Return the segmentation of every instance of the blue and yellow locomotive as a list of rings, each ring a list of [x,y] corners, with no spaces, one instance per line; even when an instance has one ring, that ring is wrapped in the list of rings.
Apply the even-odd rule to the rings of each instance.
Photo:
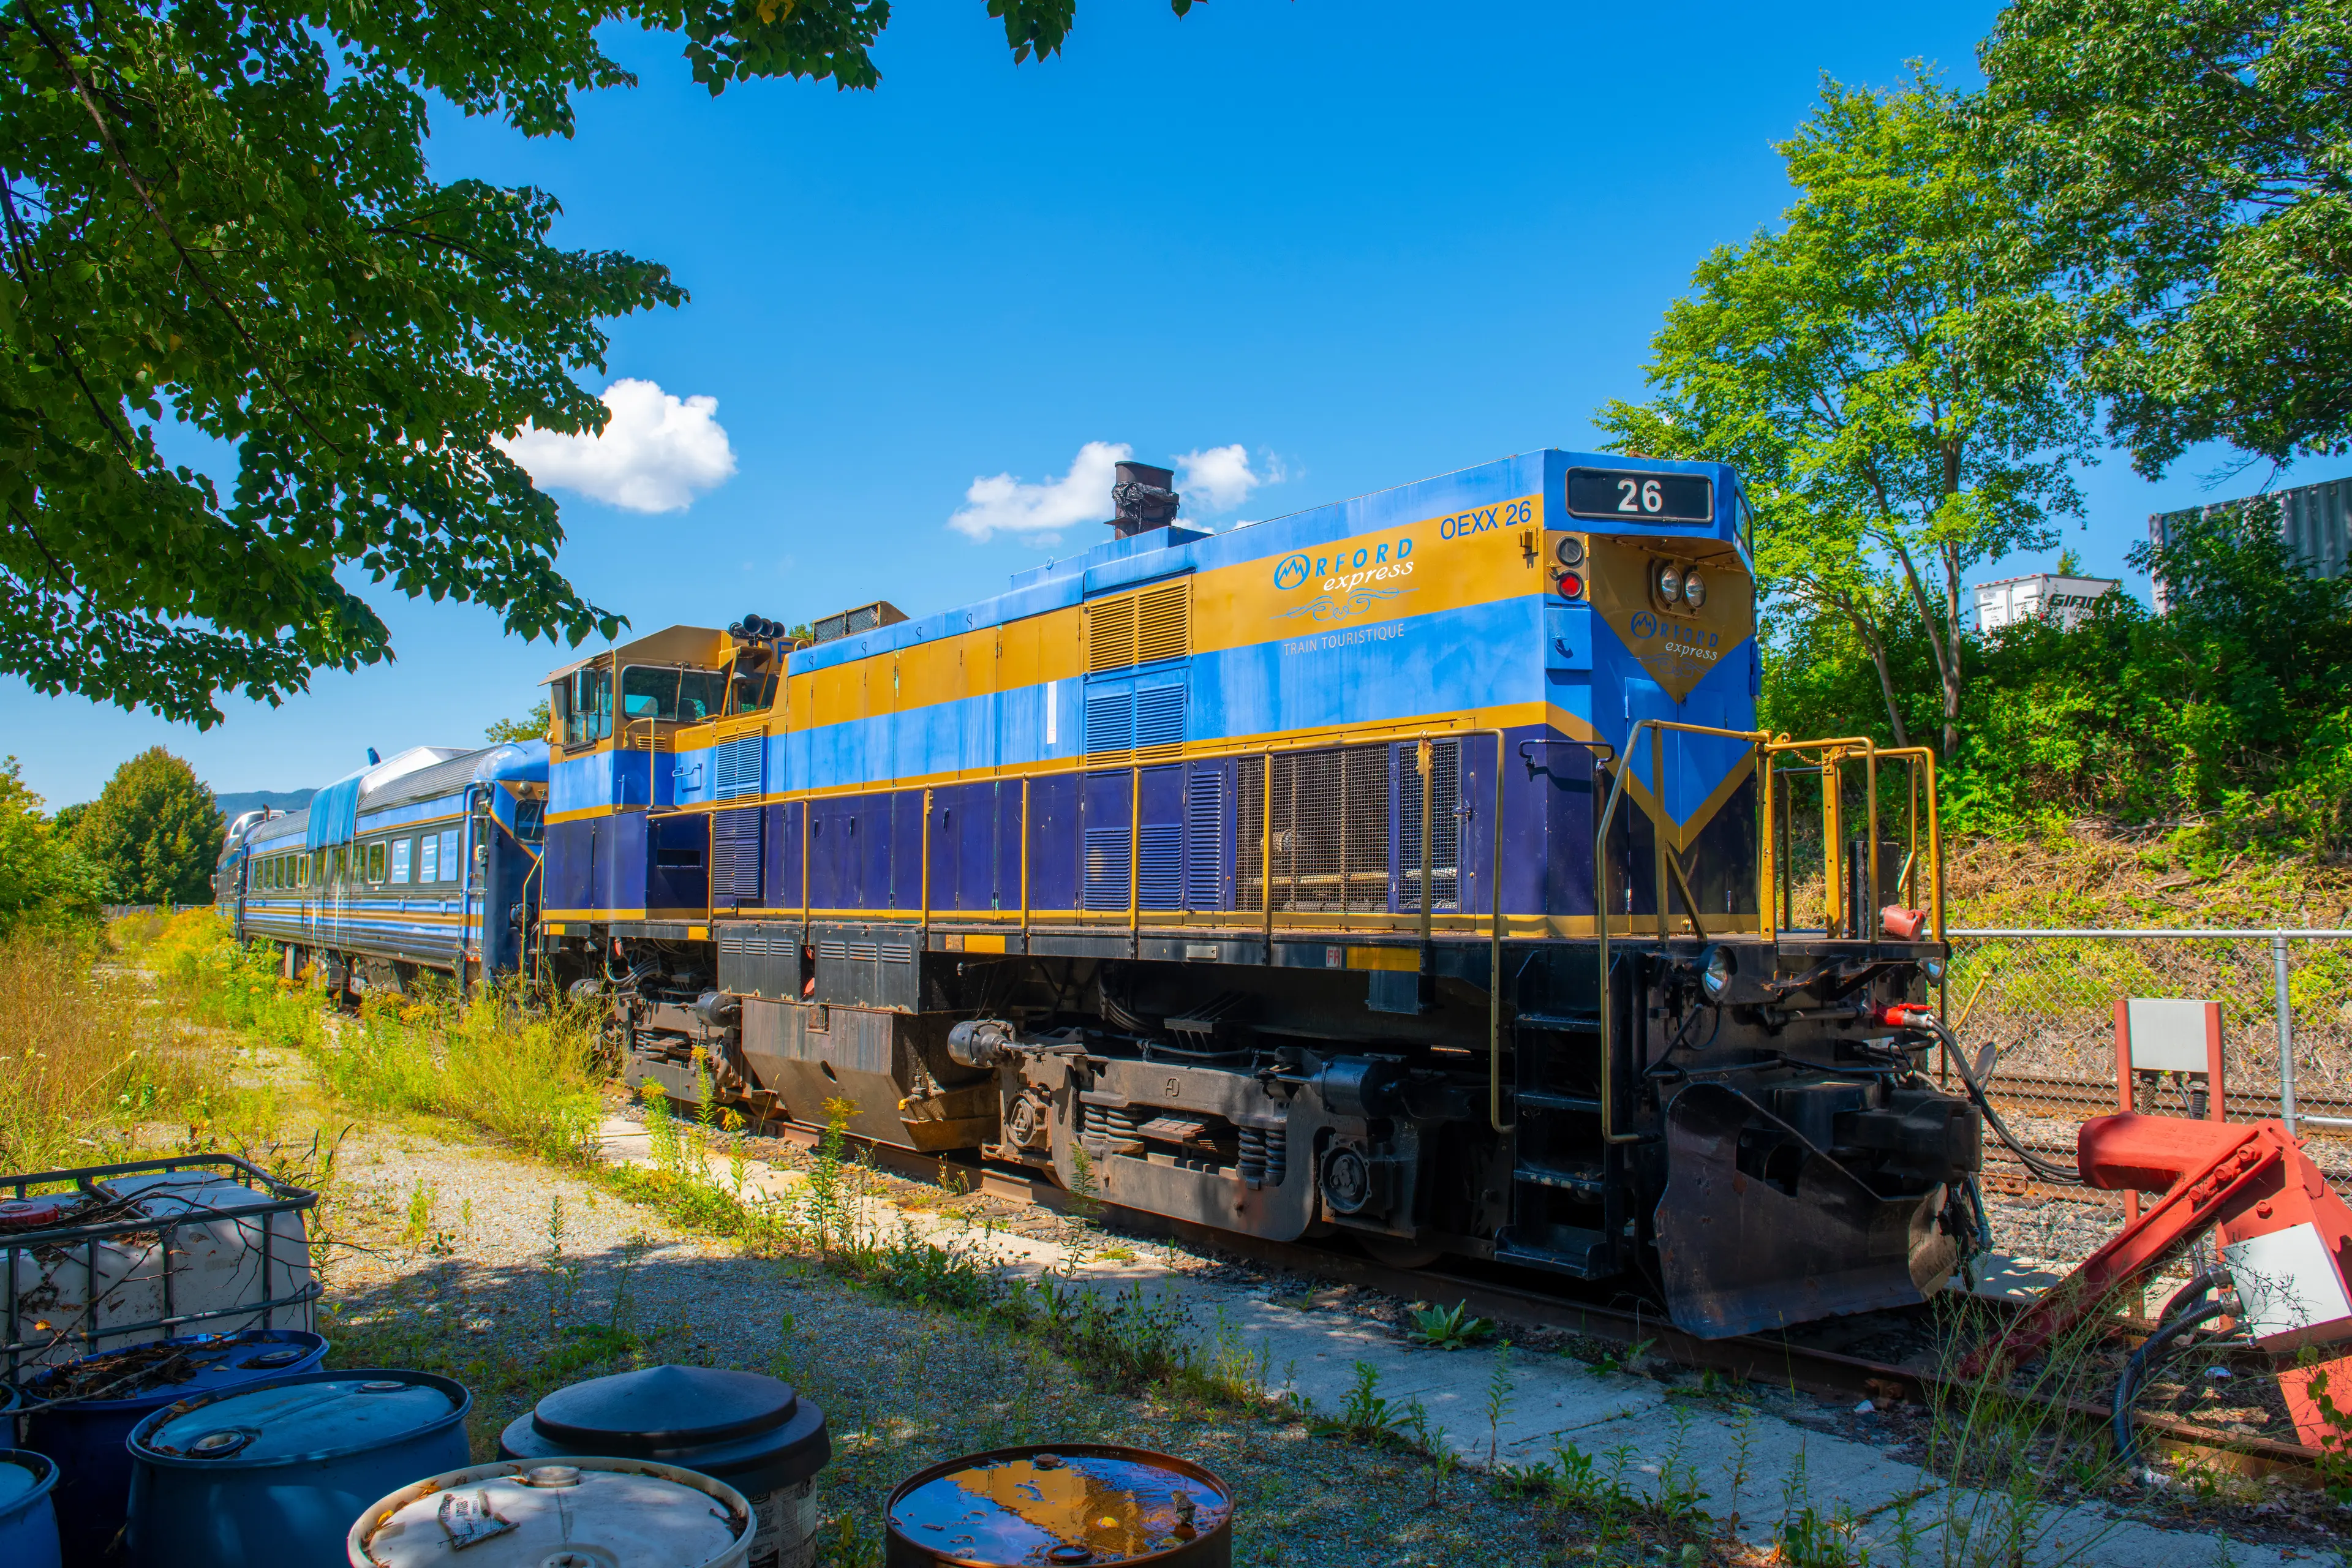
[[[1726,467],[1541,451],[1219,534],[1181,527],[1167,469],[1122,465],[1110,542],[1016,576],[1004,595],[918,620],[877,603],[816,622],[812,643],[763,618],[655,633],[553,673],[539,944],[553,978],[607,996],[635,1074],[772,1119],[818,1124],[839,1100],[860,1135],[919,1151],[964,1150],[1122,1205],[1274,1238],[1344,1235],[1393,1263],[1465,1255],[1624,1285],[1707,1335],[1915,1300],[1940,1288],[1976,1236],[1977,1112],[1933,1087],[1899,1019],[1944,960],[1931,758],[1857,740],[1797,743],[1753,732],[1759,674],[1744,497]]]

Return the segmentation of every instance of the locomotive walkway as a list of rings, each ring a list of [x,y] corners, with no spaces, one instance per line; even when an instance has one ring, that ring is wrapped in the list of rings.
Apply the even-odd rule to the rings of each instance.
[[[1651,1497],[1678,1489],[1704,1494],[1697,1507],[1759,1549],[1781,1545],[1784,1529],[1810,1510],[1821,1535],[1844,1535],[1844,1556],[1832,1544],[1816,1561],[1885,1564],[2078,1563],[2089,1568],[2153,1568],[2159,1563],[2268,1568],[2312,1559],[2310,1551],[2243,1542],[2120,1517],[2095,1504],[2062,1505],[2043,1496],[2019,1500],[2000,1488],[1954,1488],[1875,1443],[1749,1406],[1698,1398],[1646,1377],[1601,1371],[1570,1356],[1507,1351],[1508,1391],[1495,1408],[1496,1351],[1445,1353],[1402,1344],[1381,1325],[1303,1303],[1270,1301],[1260,1289],[1181,1269],[1174,1249],[1121,1237],[1122,1257],[898,1207],[873,1198],[866,1221],[973,1247],[1011,1275],[1032,1278],[1049,1272],[1112,1291],[1135,1286],[1181,1300],[1205,1334],[1221,1330],[1272,1368],[1271,1390],[1306,1400],[1321,1417],[1339,1414],[1370,1366],[1379,1396],[1400,1408],[1418,1401],[1429,1436],[1471,1468],[1560,1463],[1559,1450],[1589,1457],[1601,1474]],[[807,1179],[801,1173],[756,1160],[738,1163],[712,1155],[712,1176],[732,1189],[740,1171],[743,1196],[789,1200]],[[613,1116],[602,1127],[604,1157],[616,1163],[656,1164],[650,1136],[642,1122]]]

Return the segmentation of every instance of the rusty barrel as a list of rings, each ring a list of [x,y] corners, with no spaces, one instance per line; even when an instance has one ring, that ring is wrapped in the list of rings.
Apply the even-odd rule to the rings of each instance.
[[[1233,1490],[1211,1471],[1181,1458],[1128,1447],[1075,1444],[1006,1447],[949,1460],[919,1471],[895,1489],[887,1503],[886,1568],[1228,1568],[1232,1561]]]

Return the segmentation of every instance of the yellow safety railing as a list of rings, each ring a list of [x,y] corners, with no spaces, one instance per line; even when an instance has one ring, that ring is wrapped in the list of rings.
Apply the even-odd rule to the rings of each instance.
[[[1919,816],[1923,802],[1933,882],[1930,910],[1933,941],[1944,942],[1944,871],[1932,752],[1923,747],[1882,748],[1865,736],[1810,741],[1647,718],[1633,726],[1595,832],[1594,868],[1601,1063],[1599,1095],[1603,1142],[1635,1142],[1643,1135],[1616,1127],[1610,917],[1609,837],[1643,731],[1649,731],[1650,788],[1660,816],[1653,837],[1656,937],[1662,943],[1673,935],[1670,887],[1681,896],[1693,937],[1707,940],[1696,898],[1665,831],[1664,735],[1670,731],[1738,740],[1752,748],[1760,783],[1758,876],[1759,941],[1778,942],[1790,911],[1785,805],[1776,787],[1780,755],[1816,753],[1817,766],[1791,771],[1822,774],[1825,851],[1825,936],[1864,939],[1874,932],[1840,930],[1844,873],[1841,763],[1858,756],[1864,766],[1868,888],[1859,919],[1871,920],[1882,886],[1878,766],[1886,758],[1906,765],[1908,805],[1906,855],[1898,878],[1916,902]]]

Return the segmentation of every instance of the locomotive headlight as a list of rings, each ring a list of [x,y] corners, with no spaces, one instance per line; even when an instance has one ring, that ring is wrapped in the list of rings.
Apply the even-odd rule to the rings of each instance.
[[[1710,1002],[1720,1002],[1733,978],[1735,968],[1734,958],[1727,948],[1717,945],[1709,947],[1705,955],[1700,979],[1702,988]]]
[[[1693,569],[1685,574],[1682,586],[1683,598],[1689,607],[1696,609],[1702,607],[1706,602],[1706,591],[1705,583],[1696,570]]]
[[[1574,599],[1581,596],[1584,586],[1583,578],[1575,571],[1562,571],[1558,577],[1558,591],[1563,598]]]
[[[1561,566],[1574,568],[1581,564],[1585,558],[1585,546],[1580,540],[1572,536],[1564,536],[1559,543],[1556,550],[1557,558]]]
[[[1683,582],[1681,571],[1673,563],[1662,563],[1657,569],[1656,584],[1658,595],[1663,601],[1671,604],[1678,601],[1682,594]]]

